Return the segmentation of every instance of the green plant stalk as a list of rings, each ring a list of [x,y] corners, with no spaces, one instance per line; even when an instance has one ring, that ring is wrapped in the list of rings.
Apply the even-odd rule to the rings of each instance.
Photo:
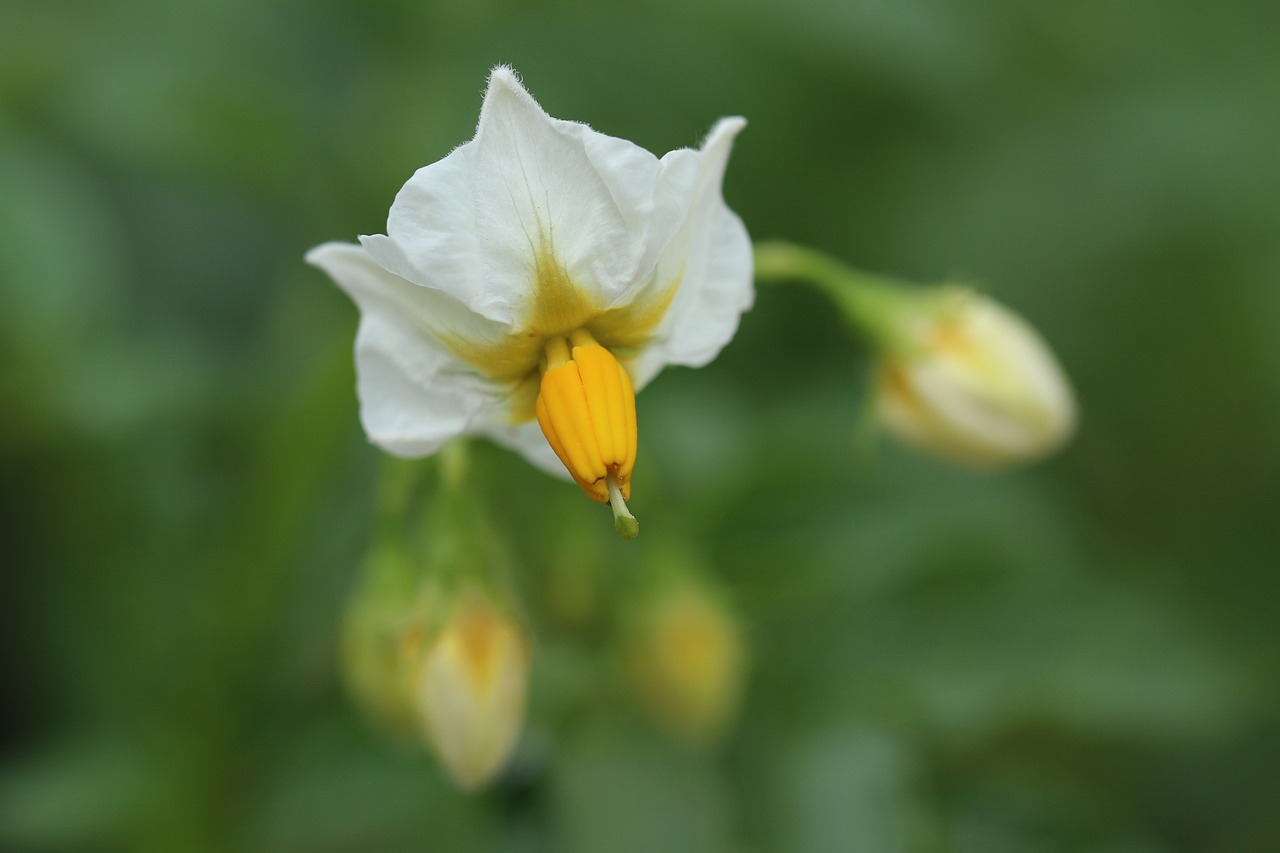
[[[870,274],[852,268],[822,252],[786,241],[762,241],[755,246],[755,274],[758,281],[774,283],[799,282],[812,287],[833,301],[854,330],[875,349],[882,352],[899,352],[911,346],[897,318],[909,302],[931,298],[932,289],[916,288],[888,277]]]

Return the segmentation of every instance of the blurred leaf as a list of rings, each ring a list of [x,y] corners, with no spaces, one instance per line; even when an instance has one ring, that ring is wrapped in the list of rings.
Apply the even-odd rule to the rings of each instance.
[[[779,767],[777,779],[781,835],[789,849],[826,853],[830,851],[893,853],[931,849],[926,836],[922,836],[928,821],[922,810],[918,761],[900,744],[883,733],[850,727],[815,732],[799,737]]]
[[[701,851],[725,851],[731,849],[729,831],[731,815],[727,794],[712,765],[698,755],[665,743],[640,740],[619,728],[606,728],[578,733],[557,756],[553,779],[553,814],[562,839],[560,850],[586,852],[606,849],[622,853],[660,850]]]

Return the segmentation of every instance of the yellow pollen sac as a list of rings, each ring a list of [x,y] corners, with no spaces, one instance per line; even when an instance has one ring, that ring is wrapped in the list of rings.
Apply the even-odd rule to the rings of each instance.
[[[637,452],[637,428],[633,388],[629,376],[616,358],[583,328],[566,335],[553,338],[544,346],[545,365],[535,409],[540,427],[550,446],[584,492],[598,502],[612,504],[615,515],[615,525],[623,538],[631,538],[638,529],[624,502],[630,495],[630,479]]]

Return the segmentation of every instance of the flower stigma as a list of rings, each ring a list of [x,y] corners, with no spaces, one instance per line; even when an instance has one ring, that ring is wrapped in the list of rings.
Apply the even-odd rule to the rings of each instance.
[[[640,525],[624,503],[630,496],[630,480],[637,453],[637,427],[634,392],[630,376],[613,354],[584,327],[565,334],[552,336],[545,343],[541,364],[542,376],[535,406],[536,418],[550,447],[582,490],[596,502],[611,504],[616,530],[624,540],[636,537]]]

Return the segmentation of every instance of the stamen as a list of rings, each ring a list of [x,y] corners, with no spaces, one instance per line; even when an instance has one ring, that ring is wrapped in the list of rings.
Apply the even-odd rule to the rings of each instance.
[[[573,347],[600,346],[589,330],[585,328],[578,328],[569,333],[569,338],[570,342]]]
[[[568,362],[571,357],[569,345],[563,336],[556,336],[547,341],[544,348],[544,356],[546,363],[543,368],[543,372]]]
[[[534,412],[549,445],[584,492],[596,502],[612,504],[617,532],[626,540],[638,534],[638,524],[624,503],[630,495],[630,480],[636,457],[637,436],[634,393],[629,375],[611,352],[599,344],[585,328],[551,338],[544,343],[543,370]]]
[[[614,517],[615,530],[622,539],[627,540],[633,539],[638,535],[639,529],[638,520],[632,515],[627,507],[616,478],[613,473],[608,473],[607,482],[609,494],[609,501]]]

